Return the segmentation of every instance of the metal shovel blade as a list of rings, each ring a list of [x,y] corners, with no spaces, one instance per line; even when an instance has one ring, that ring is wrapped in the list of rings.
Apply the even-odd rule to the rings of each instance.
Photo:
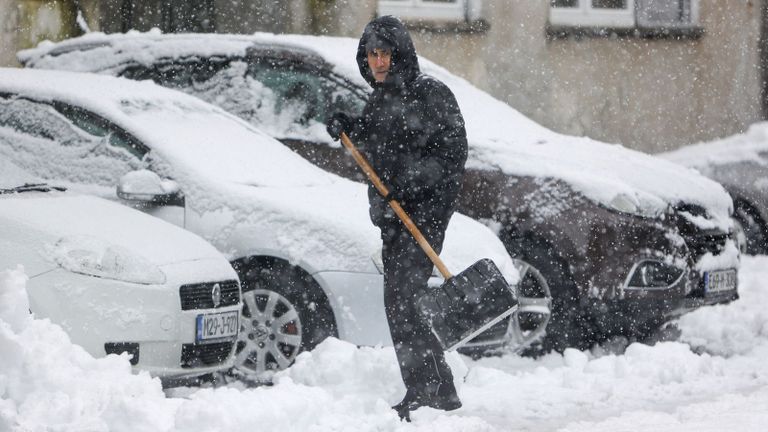
[[[516,311],[518,307],[518,300],[516,292],[506,281],[494,262],[489,259],[482,259],[467,269],[445,281],[439,288],[431,290],[417,300],[417,308],[426,318],[444,350],[455,350],[481,333]]]

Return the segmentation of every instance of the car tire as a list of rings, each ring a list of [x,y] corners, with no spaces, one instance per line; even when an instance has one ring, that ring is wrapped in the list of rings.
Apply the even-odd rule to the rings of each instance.
[[[740,236],[740,231],[744,235],[746,242],[740,245],[740,249],[748,255],[753,255],[764,254],[768,252],[768,234],[765,227],[760,219],[756,214],[756,211],[747,203],[743,201],[736,201],[734,207],[734,212],[733,216],[734,220],[737,225],[735,234]]]
[[[337,335],[335,319],[326,298],[310,277],[294,267],[277,261],[271,261],[239,270],[243,294],[243,306],[241,314],[241,327],[236,350],[235,366],[239,373],[246,375],[249,379],[259,381],[269,381],[274,373],[291,365],[300,352],[311,350],[328,337]]]
[[[545,279],[549,287],[551,295],[551,316],[547,325],[544,337],[541,342],[524,351],[525,355],[537,356],[552,351],[562,352],[567,348],[574,348],[582,350],[589,349],[598,339],[597,329],[592,325],[581,303],[577,286],[568,268],[567,262],[563,258],[558,257],[552,244],[546,240],[526,235],[518,244],[518,249],[514,254],[536,268]]]

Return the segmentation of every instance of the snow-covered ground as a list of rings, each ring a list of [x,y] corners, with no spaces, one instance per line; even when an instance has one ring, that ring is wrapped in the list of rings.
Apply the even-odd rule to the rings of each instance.
[[[768,292],[768,257],[745,257],[740,275],[740,300],[729,305],[706,308],[683,317],[678,324],[681,334],[678,342],[662,342],[652,346],[633,344],[617,355],[606,348],[587,353],[571,350],[534,360],[511,355],[473,360],[451,352],[449,358],[465,407],[448,414],[424,408],[413,414],[413,424],[401,423],[389,407],[403,395],[392,348],[370,347],[362,349],[335,339],[324,342],[314,352],[302,354],[293,367],[279,374],[274,386],[249,388],[241,384],[202,388],[179,388],[163,391],[158,381],[145,374],[133,375],[127,357],[112,356],[96,360],[71,343],[61,329],[47,321],[29,317],[23,268],[0,271],[0,431],[340,431],[612,431],[764,431],[768,422]]]

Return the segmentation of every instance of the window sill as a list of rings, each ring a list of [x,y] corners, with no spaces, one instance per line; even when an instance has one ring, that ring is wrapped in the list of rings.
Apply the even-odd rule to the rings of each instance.
[[[660,27],[644,27],[622,28],[600,27],[574,26],[553,25],[549,24],[546,29],[546,35],[548,39],[568,39],[573,38],[577,39],[588,38],[609,38],[613,37],[624,38],[659,39],[684,40],[696,40],[702,37],[705,33],[704,27],[698,26]]]
[[[445,20],[405,18],[401,17],[402,22],[409,30],[413,30],[440,33],[484,33],[490,30],[490,23],[484,19],[480,19],[472,21],[460,20]]]

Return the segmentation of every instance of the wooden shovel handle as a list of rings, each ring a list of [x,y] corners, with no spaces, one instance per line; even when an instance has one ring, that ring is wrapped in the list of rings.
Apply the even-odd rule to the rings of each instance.
[[[446,280],[452,277],[452,275],[443,262],[398,202],[394,200],[389,200],[389,204],[424,251]],[[351,154],[357,163],[382,196],[385,197],[390,193],[387,188],[380,179],[363,155],[359,152],[355,146],[343,131],[340,137],[342,143]]]

